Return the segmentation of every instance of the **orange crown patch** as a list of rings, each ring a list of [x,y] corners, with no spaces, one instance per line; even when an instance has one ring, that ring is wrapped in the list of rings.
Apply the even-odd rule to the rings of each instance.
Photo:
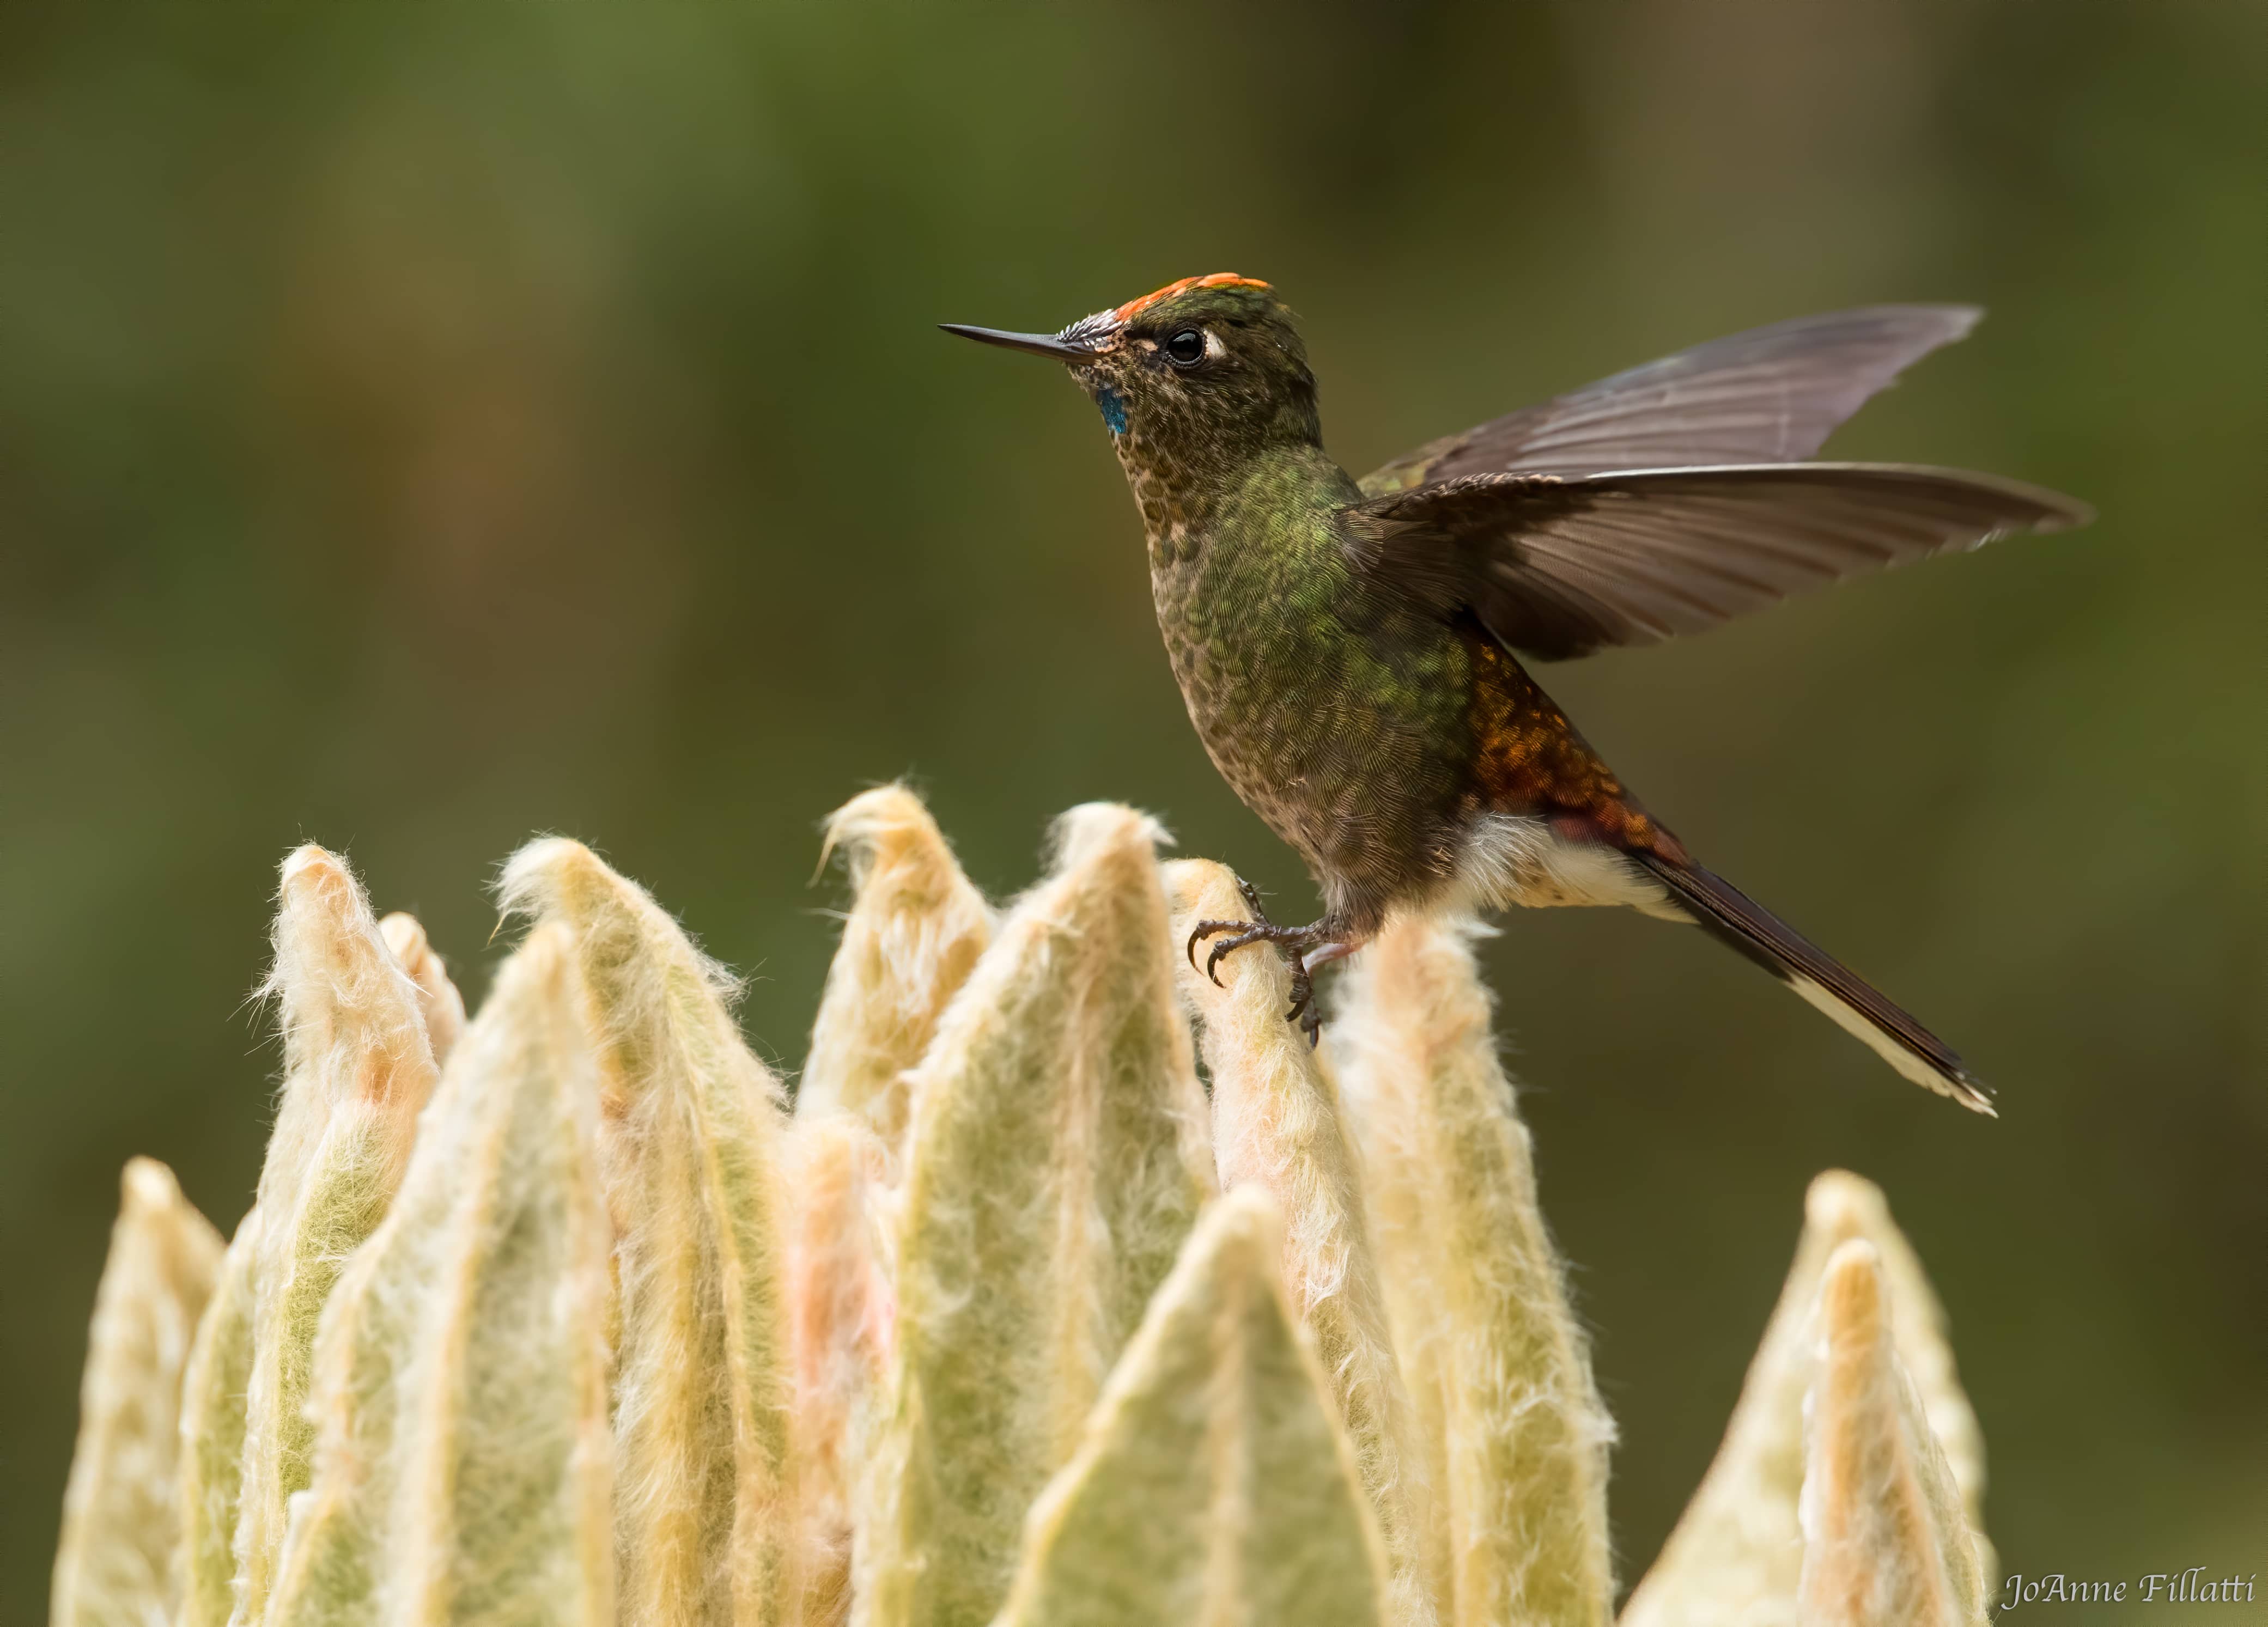
[[[1264,289],[1271,287],[1265,282],[1233,273],[1222,272],[1183,278],[1117,307],[1114,313],[1119,322],[1125,323],[1148,307],[1195,288],[1240,286]]]

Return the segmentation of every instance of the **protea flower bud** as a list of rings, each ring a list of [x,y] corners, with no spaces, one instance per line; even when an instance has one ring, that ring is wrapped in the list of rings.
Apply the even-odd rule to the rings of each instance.
[[[506,902],[536,920],[471,1026],[423,931],[403,916],[376,923],[345,867],[316,848],[288,861],[276,936],[287,1075],[258,1200],[225,1253],[156,1165],[135,1164],[97,1314],[56,1586],[56,1627],[421,1627],[533,1621],[588,1627],[1152,1627],[1159,1623],[1605,1627],[1610,1594],[1603,1491],[1609,1425],[1537,1202],[1533,1149],[1499,1066],[1466,924],[1393,922],[1348,974],[1329,1048],[1319,1057],[1285,1020],[1285,968],[1264,950],[1232,956],[1217,987],[1182,958],[1189,918],[1237,914],[1241,898],[1219,865],[1157,864],[1158,826],[1122,806],[1078,808],[1061,822],[1055,872],[995,921],[909,794],[887,787],[837,816],[858,887],[797,1117],[739,1035],[725,977],[647,894],[571,841],[536,842],[507,867]],[[1976,1528],[1983,1449],[1922,1270],[1872,1186],[1835,1171],[1813,1183],[1796,1259],[1715,1464],[1622,1617],[1624,1627],[1881,1627],[1981,1623],[1993,1561]],[[1192,1010],[1214,1091],[1199,1086]]]

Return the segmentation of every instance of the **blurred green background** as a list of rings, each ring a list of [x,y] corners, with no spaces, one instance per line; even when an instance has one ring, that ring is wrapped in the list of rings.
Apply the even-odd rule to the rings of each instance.
[[[1153,629],[1136,517],[1091,408],[1055,372],[939,336],[939,319],[1044,328],[1192,271],[1269,276],[1306,318],[1334,450],[1358,471],[1431,436],[1690,342],[1784,316],[1885,298],[1977,299],[1992,320],[1863,415],[1836,453],[1973,465],[2068,489],[2101,506],[2101,523],[1811,599],[1701,639],[1544,672],[1593,740],[1702,854],[1877,978],[1954,1040],[2002,1094],[1997,1125],[1926,1097],[1701,935],[1597,911],[1512,919],[1489,955],[1557,1226],[1623,1433],[1615,1505],[1624,1572],[1642,1571],[1708,1460],[1787,1260],[1808,1177],[1842,1164],[1880,1179],[1940,1283],[1992,1452],[1991,1529],[2014,1571],[2268,1571],[2268,11],[2234,0],[1493,4],[112,6],[22,0],[0,16],[0,1595],[7,1621],[40,1610],[91,1299],[124,1158],[157,1154],[224,1227],[249,1201],[277,1057],[253,989],[277,858],[305,838],[345,849],[383,907],[414,908],[475,993],[495,959],[484,882],[531,831],[591,840],[754,980],[744,1015],[760,1049],[794,1068],[831,945],[839,880],[811,885],[819,818],[865,784],[910,774],[990,890],[1026,883],[1050,815],[1080,799],[1127,799],[1292,900],[1309,896],[1296,864],[1219,783],[1187,725]]]

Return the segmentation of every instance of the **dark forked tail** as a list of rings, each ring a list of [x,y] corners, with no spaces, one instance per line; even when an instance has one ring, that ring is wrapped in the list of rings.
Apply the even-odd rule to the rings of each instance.
[[[1982,1114],[1997,1116],[1988,1094],[1955,1053],[1910,1014],[1728,882],[1698,865],[1677,864],[1646,852],[1630,854],[1669,889],[1676,902],[1712,934],[1777,977],[1885,1059],[1904,1077]]]

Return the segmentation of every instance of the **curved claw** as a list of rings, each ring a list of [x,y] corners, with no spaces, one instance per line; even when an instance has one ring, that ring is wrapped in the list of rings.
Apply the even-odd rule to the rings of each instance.
[[[1195,924],[1189,937],[1186,947],[1187,959],[1194,970],[1196,967],[1195,948],[1200,941],[1219,932],[1241,930],[1251,924],[1244,922],[1204,919]]]
[[[1264,924],[1256,927],[1246,923],[1234,923],[1228,925],[1243,926],[1245,930],[1212,946],[1204,969],[1217,987],[1222,987],[1217,974],[1218,964],[1228,953],[1269,937],[1272,929]]]
[[[1356,945],[1345,939],[1338,925],[1329,918],[1300,928],[1275,926],[1266,916],[1256,887],[1239,878],[1238,888],[1253,912],[1253,919],[1241,921],[1201,920],[1194,924],[1184,948],[1190,965],[1196,968],[1195,950],[1198,942],[1224,932],[1233,934],[1213,944],[1202,969],[1215,986],[1224,988],[1217,970],[1224,957],[1252,943],[1266,941],[1278,945],[1290,966],[1292,1002],[1284,1020],[1298,1024],[1312,1047],[1319,1045],[1322,1017],[1314,999],[1313,974],[1315,968],[1351,953]]]

